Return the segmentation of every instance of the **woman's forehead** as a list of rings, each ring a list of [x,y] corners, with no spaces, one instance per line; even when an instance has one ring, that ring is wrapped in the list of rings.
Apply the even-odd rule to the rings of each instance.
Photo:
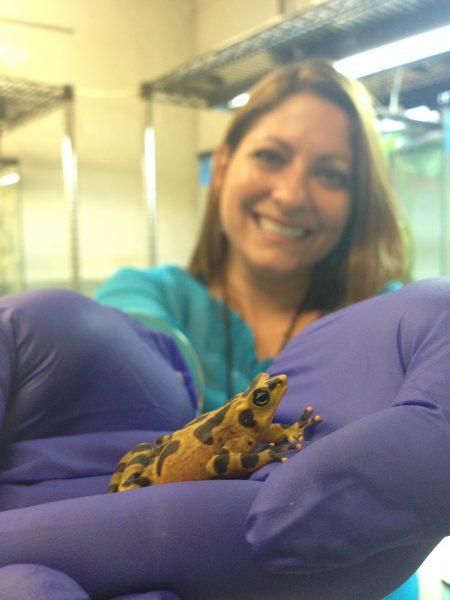
[[[351,124],[350,119],[344,110],[333,102],[307,92],[290,96],[256,120],[242,141],[247,144],[256,143],[266,141],[294,146],[306,143],[331,154],[338,153],[351,158]]]

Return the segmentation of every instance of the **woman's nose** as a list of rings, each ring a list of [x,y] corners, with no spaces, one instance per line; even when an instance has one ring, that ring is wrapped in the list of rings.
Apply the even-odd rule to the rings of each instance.
[[[304,206],[308,201],[307,180],[305,170],[301,167],[297,166],[293,166],[278,173],[272,189],[272,196],[274,200],[286,207],[299,208]]]

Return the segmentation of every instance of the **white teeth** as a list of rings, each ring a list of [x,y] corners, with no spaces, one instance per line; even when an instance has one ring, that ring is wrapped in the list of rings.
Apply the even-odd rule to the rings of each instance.
[[[298,227],[282,225],[266,217],[260,216],[256,219],[261,229],[266,231],[275,233],[286,237],[300,239],[306,236],[308,232],[305,229]]]

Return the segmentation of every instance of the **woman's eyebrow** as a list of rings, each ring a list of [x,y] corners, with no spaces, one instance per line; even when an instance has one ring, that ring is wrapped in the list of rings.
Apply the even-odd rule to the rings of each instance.
[[[347,166],[351,166],[351,157],[347,156],[347,154],[341,153],[330,153],[328,154],[324,154],[319,157],[319,161],[326,162],[339,162],[343,163]]]
[[[268,135],[267,137],[266,135],[265,141],[268,141],[276,143],[281,146],[285,149],[289,151],[292,151],[292,145],[287,142],[276,136],[272,135]]]
[[[343,161],[347,164],[351,164],[351,157],[347,155],[347,153],[334,152],[330,152],[319,156],[319,160],[327,161],[338,160]],[[284,148],[285,150],[293,152],[293,148],[291,144],[280,138],[274,135],[268,135],[261,141],[266,141],[273,142]]]

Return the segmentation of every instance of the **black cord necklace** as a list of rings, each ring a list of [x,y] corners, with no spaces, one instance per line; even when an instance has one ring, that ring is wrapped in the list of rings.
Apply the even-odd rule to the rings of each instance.
[[[222,315],[222,319],[224,331],[225,347],[226,384],[227,399],[230,399],[233,395],[233,390],[232,377],[234,361],[233,360],[233,351],[231,329],[231,311],[225,281],[222,281],[223,306]],[[303,298],[296,308],[294,312],[287,328],[283,335],[279,348],[275,355],[278,355],[285,347],[291,338],[300,315],[303,310],[304,301]]]

